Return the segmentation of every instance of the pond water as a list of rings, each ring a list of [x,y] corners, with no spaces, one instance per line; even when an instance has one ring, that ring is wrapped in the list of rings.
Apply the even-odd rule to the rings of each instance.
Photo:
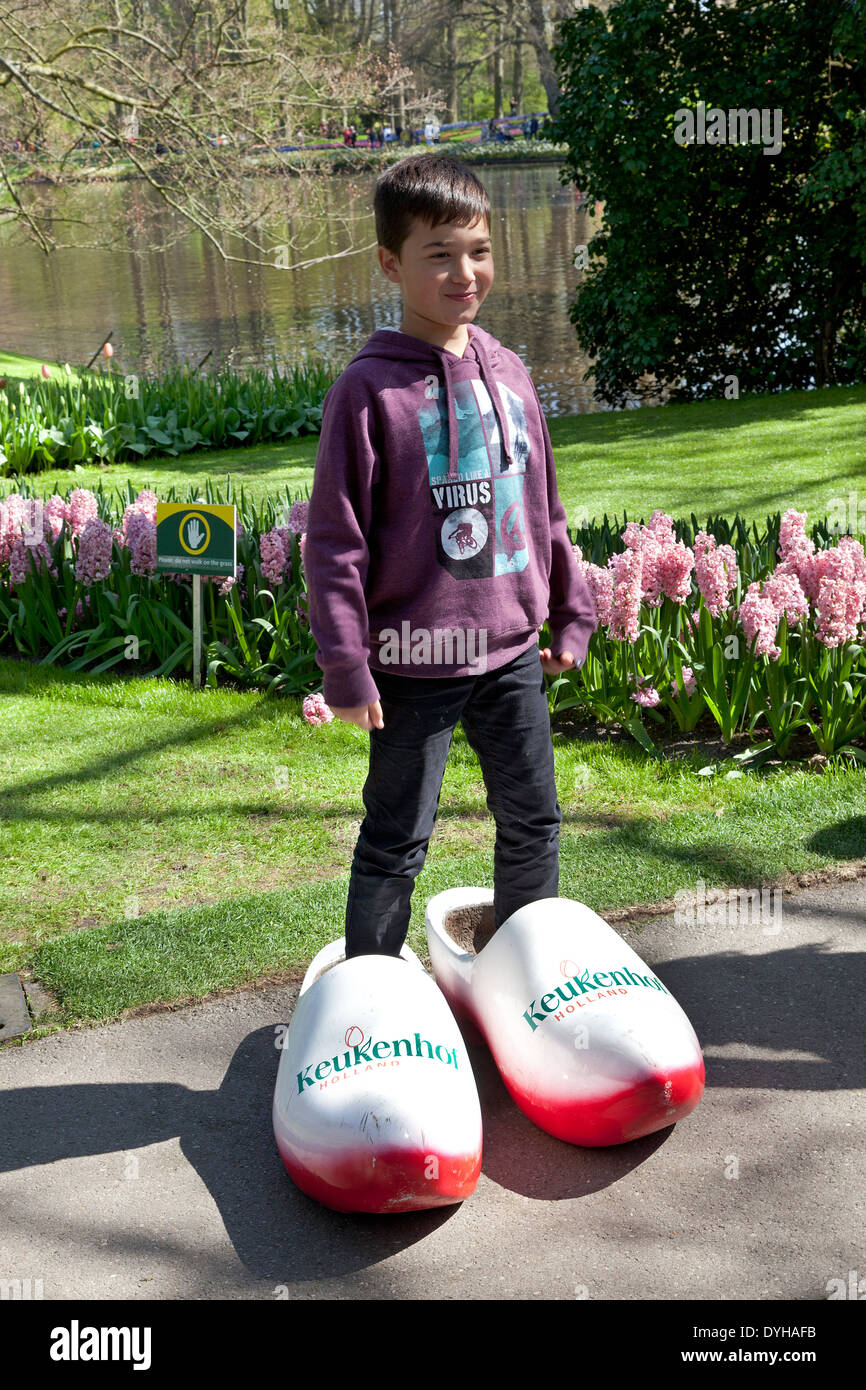
[[[111,330],[117,369],[145,373],[186,361],[195,366],[210,349],[209,367],[220,357],[235,366],[268,366],[273,353],[291,361],[306,350],[325,355],[342,368],[376,328],[400,326],[400,290],[384,277],[374,249],[296,270],[225,262],[199,232],[186,236],[162,251],[147,250],[135,228],[139,208],[157,195],[140,181],[75,187],[51,193],[58,216],[74,217],[84,199],[99,199],[101,216],[128,229],[126,250],[82,249],[61,250],[47,257],[35,246],[3,234],[0,258],[0,346],[12,351],[73,364],[85,363]],[[475,321],[524,359],[549,417],[603,409],[591,399],[591,384],[581,380],[587,365],[567,312],[583,273],[573,266],[575,247],[589,240],[597,223],[579,205],[574,186],[559,183],[557,162],[506,166],[475,166],[491,197],[495,282]],[[329,177],[326,193],[329,215],[315,245],[292,260],[336,251],[345,245],[339,215],[353,215],[357,244],[375,240],[371,202],[376,173]],[[171,215],[165,211],[162,232],[172,233]]]

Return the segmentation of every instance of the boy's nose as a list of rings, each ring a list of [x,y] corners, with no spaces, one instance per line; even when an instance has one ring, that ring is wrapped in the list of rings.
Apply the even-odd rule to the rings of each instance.
[[[459,263],[455,269],[453,278],[458,285],[473,284],[475,277],[474,269],[468,257],[465,263]]]

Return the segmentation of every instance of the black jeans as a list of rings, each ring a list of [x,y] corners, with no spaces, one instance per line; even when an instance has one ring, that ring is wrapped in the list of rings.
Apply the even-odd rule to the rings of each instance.
[[[423,865],[437,814],[442,781],[453,732],[459,719],[480,763],[487,794],[486,802],[496,821],[494,860],[494,913],[496,928],[521,906],[538,899],[558,895],[560,808],[556,793],[549,711],[538,643],[509,663],[477,676],[435,678],[411,677],[377,669],[373,672],[379,691],[385,728],[370,730],[370,764],[362,795],[366,811],[352,860],[345,929],[347,957],[376,953],[398,955],[408,931],[414,882]]]

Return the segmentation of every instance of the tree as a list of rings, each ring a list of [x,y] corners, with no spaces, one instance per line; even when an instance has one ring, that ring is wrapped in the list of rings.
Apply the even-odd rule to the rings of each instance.
[[[310,242],[320,231],[321,180],[306,170],[275,184],[253,179],[241,152],[258,149],[269,153],[271,168],[299,159],[279,153],[279,144],[305,122],[317,125],[322,113],[374,102],[391,78],[384,60],[356,47],[348,53],[328,37],[302,31],[300,11],[290,31],[276,18],[285,7],[242,0],[9,0],[0,14],[0,126],[7,155],[18,144],[52,181],[61,182],[72,166],[76,145],[127,160],[155,192],[153,212],[167,205],[177,214],[184,232],[194,226],[226,259],[273,265],[275,241],[285,266],[300,243],[286,233],[288,222],[308,228]],[[27,231],[46,253],[67,243],[54,206],[8,157],[0,164],[0,225],[14,223]],[[104,230],[99,199],[92,199],[92,221],[75,229],[75,245],[81,245],[88,230],[98,237],[90,245],[110,246],[115,242]],[[340,255],[376,245],[368,240],[364,246],[349,245]]]
[[[552,137],[568,142],[567,174],[591,200],[604,201],[604,224],[589,246],[589,272],[569,312],[583,347],[592,357],[596,397],[619,406],[632,396],[686,400],[747,390],[766,392],[864,380],[866,363],[866,0],[742,0],[725,6],[701,0],[620,0],[603,12],[585,8],[564,21],[553,53],[563,93]],[[752,111],[766,120],[760,134]]]
[[[552,0],[546,11],[544,0],[525,0],[525,6],[527,38],[535,52],[541,81],[547,97],[549,113],[554,116],[558,113],[561,94],[551,49],[556,36],[557,26],[574,11],[576,5],[582,8],[591,6],[605,13],[610,7],[612,0]]]

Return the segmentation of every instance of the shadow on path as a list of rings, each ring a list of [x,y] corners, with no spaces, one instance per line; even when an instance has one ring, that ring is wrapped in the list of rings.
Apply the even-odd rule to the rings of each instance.
[[[385,1217],[342,1215],[325,1209],[299,1193],[283,1169],[273,1138],[271,1108],[279,1058],[272,1025],[255,1030],[237,1047],[218,1091],[194,1091],[181,1084],[114,1083],[23,1087],[0,1095],[1,1172],[87,1155],[132,1151],[179,1136],[182,1152],[209,1189],[236,1254],[252,1275],[285,1283],[333,1278],[371,1267],[419,1241],[449,1219],[457,1208]],[[700,1140],[703,1114],[719,1103],[721,1088],[824,1092],[866,1086],[866,1056],[853,1027],[864,985],[863,955],[811,944],[747,956],[734,951],[653,964],[653,968],[692,1020],[707,1057],[707,1091],[697,1111],[684,1122],[686,1134]],[[591,1193],[613,1184],[649,1158],[674,1132],[671,1128],[627,1145],[604,1149],[578,1149],[542,1133],[514,1107],[487,1048],[471,1047],[470,1056],[478,1084],[484,1118],[484,1175],[503,1188],[536,1200],[563,1200]],[[712,1058],[714,1048],[761,1049],[768,1056]],[[197,1051],[209,1025],[203,1012],[200,1031],[192,1031]],[[122,1045],[123,1023],[107,1031],[111,1035]]]

